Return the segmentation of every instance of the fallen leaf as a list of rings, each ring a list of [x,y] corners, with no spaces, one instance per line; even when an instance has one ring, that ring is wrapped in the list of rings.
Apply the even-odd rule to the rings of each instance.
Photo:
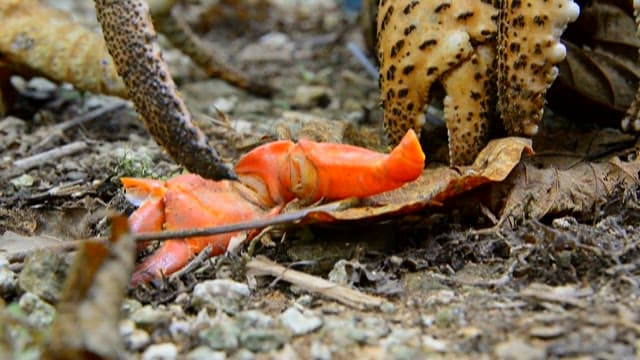
[[[125,358],[124,346],[119,331],[120,310],[135,262],[135,243],[129,232],[126,217],[112,218],[112,233],[109,245],[95,241],[86,241],[79,248],[69,272],[63,293],[57,307],[57,313],[45,351],[44,358],[48,359]]]

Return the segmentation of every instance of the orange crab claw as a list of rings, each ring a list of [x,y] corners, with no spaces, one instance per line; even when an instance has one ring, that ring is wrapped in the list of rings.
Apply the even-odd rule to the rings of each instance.
[[[243,183],[252,188],[270,205],[283,203],[297,197],[306,202],[313,202],[323,198],[329,200],[353,197],[364,197],[391,190],[417,178],[422,173],[425,158],[415,132],[411,129],[389,155],[358,147],[342,144],[318,143],[303,139],[296,144],[286,141],[280,141],[257,148],[243,157],[235,167],[236,172]]]

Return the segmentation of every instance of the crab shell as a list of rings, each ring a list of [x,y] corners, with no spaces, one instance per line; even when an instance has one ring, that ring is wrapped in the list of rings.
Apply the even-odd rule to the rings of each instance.
[[[304,202],[314,202],[321,199],[332,200],[353,197],[363,197],[394,189],[417,178],[422,172],[425,158],[415,133],[410,130],[400,144],[388,155],[349,145],[320,143],[304,140],[296,144],[289,141],[278,141],[261,146],[248,153],[238,163],[235,169],[241,182],[208,180],[194,174],[184,174],[166,181],[147,179],[121,178],[129,200],[140,206],[128,219],[134,233],[201,228],[241,222],[275,214],[288,202],[297,197]],[[243,234],[234,233],[165,241],[157,251],[146,259],[136,268],[131,281],[133,285],[174,272],[181,268],[195,255],[208,246],[212,245],[212,255],[218,255],[226,251],[232,238]]]

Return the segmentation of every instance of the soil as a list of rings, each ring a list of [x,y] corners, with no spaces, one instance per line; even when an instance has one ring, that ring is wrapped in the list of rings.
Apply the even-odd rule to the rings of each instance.
[[[271,335],[285,333],[283,340],[264,340],[265,348],[253,345],[240,334],[237,346],[214,347],[198,332],[176,335],[165,322],[144,329],[151,339],[138,349],[129,343],[128,354],[150,356],[152,344],[174,344],[180,356],[193,356],[200,345],[228,358],[441,358],[462,359],[489,358],[522,359],[564,358],[633,359],[640,353],[640,204],[636,185],[617,191],[589,216],[568,213],[523,221],[516,226],[491,228],[492,223],[462,200],[457,206],[374,223],[278,229],[270,235],[276,246],[258,245],[251,255],[264,255],[286,266],[345,283],[356,289],[385,298],[385,305],[374,309],[355,309],[284,283],[265,279],[232,309],[208,309],[211,318],[229,317],[236,325],[253,310],[273,321],[262,328]],[[260,98],[204,75],[190,60],[164,42],[166,58],[191,111],[199,117],[199,125],[229,164],[253,146],[284,136],[303,134],[385,150],[380,131],[381,118],[376,81],[348,49],[349,42],[366,47],[354,15],[332,1],[282,1],[274,1],[265,19],[239,5],[226,12],[226,19],[212,18],[200,35],[249,75],[264,79],[280,91],[272,98]],[[183,171],[149,137],[130,104],[122,106],[67,128],[60,128],[95,109],[111,106],[119,100],[93,94],[79,93],[67,85],[55,85],[39,79],[21,83],[21,94],[10,116],[0,119],[0,237],[12,233],[55,243],[107,234],[106,215],[112,212],[129,213],[135,208],[125,200],[118,178],[125,176],[168,178]],[[176,314],[175,306],[182,308],[181,318],[194,323],[201,315],[202,307],[192,304],[193,289],[199,281],[225,277],[246,284],[244,264],[249,256],[245,253],[210,262],[175,284],[150,286],[130,291],[127,302]],[[283,324],[282,313],[292,308],[321,319],[321,326],[300,334]],[[85,146],[56,159],[46,157],[29,168],[16,168],[15,161],[78,142]],[[95,28],[91,7],[71,1],[62,3],[76,18]],[[22,288],[2,295],[7,308],[26,292]],[[302,126],[309,117],[326,125]],[[19,276],[21,264],[12,264],[12,270]],[[437,161],[437,153],[428,153],[428,160]],[[582,131],[583,124],[571,130]]]

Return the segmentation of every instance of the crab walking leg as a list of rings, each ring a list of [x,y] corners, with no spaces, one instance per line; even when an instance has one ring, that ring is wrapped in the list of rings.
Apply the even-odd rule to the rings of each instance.
[[[454,1],[442,0],[388,0],[379,2],[377,21],[377,30],[378,58],[380,65],[380,84],[382,105],[384,109],[384,128],[390,143],[394,145],[400,141],[408,129],[412,128],[419,133],[424,121],[424,107],[429,101],[430,87],[445,73],[470,57],[473,51],[472,42],[482,43],[491,39],[496,31],[496,26],[492,18],[497,12],[492,5],[476,0],[458,0]]]
[[[452,70],[443,77],[442,83],[447,95],[444,100],[444,116],[448,130],[449,146],[449,160],[451,165],[467,165],[472,163],[482,148],[486,145],[489,129],[489,121],[495,106],[494,99],[490,94],[494,93],[492,82],[494,75],[493,62],[495,55],[495,50],[493,44],[482,44],[477,46],[476,50],[473,56],[457,68]]]
[[[241,181],[261,196],[262,202],[271,206],[292,200],[295,197],[307,203],[314,202],[321,199],[332,200],[354,197],[364,197],[395,189],[417,178],[423,171],[425,158],[414,130],[409,130],[400,143],[389,155],[350,145],[313,142],[303,139],[297,144],[286,141],[275,142],[256,149],[243,157],[236,165],[235,169]]]
[[[565,59],[566,49],[559,39],[569,23],[575,21],[579,14],[579,7],[573,0],[497,0],[500,10],[498,41],[498,109],[509,134],[516,135],[532,136],[536,134],[542,118],[546,92],[557,76],[558,70],[555,65]]]
[[[167,66],[162,58],[161,51],[146,3],[140,0],[95,0],[97,17],[101,25],[107,47],[128,90],[131,99],[154,139],[171,155],[174,160],[188,169],[205,177],[215,179],[232,179],[236,176],[220,159],[215,149],[208,144],[208,138],[193,124],[191,116],[178,92]]]

